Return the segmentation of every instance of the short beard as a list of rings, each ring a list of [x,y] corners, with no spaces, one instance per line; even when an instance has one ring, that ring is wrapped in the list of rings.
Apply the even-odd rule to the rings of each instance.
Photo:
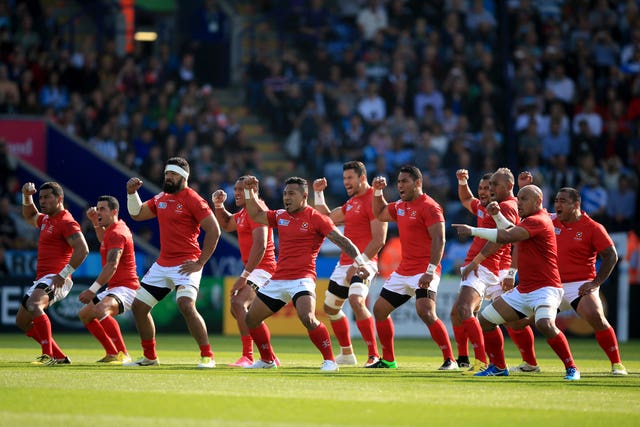
[[[174,194],[178,192],[181,188],[184,178],[181,177],[177,183],[173,184],[172,182],[164,180],[163,184],[163,191],[168,194]]]

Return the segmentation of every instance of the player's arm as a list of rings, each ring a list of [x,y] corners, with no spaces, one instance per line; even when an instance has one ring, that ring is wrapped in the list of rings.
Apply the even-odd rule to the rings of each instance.
[[[463,224],[452,224],[453,227],[456,228],[459,236],[464,238],[472,236],[477,236],[491,242],[502,243],[514,243],[528,239],[530,236],[528,231],[522,227],[518,226],[512,227],[508,229],[497,229],[489,228],[473,227]]]
[[[249,272],[253,271],[260,263],[263,257],[266,250],[268,238],[268,227],[264,226],[256,227],[252,232],[252,244],[247,261],[245,266],[245,270]]]
[[[87,304],[91,302],[100,288],[110,281],[117,269],[123,251],[122,248],[112,248],[107,253],[106,262],[103,266],[101,271],[98,276],[90,287],[79,294],[79,300],[85,304]]]
[[[428,230],[432,240],[430,251],[431,251],[429,263],[425,272],[420,278],[418,282],[418,286],[423,289],[428,289],[435,274],[436,270],[442,259],[444,253],[445,243],[445,226],[444,222],[439,222],[429,226]]]
[[[87,217],[92,224],[99,242],[102,242],[103,240],[106,229],[100,225],[99,226],[97,215],[97,211],[96,207],[90,207],[86,213]]]
[[[244,179],[243,182],[245,187],[244,192],[246,202],[245,205],[247,212],[254,222],[265,225],[269,225],[266,210],[262,208],[258,202],[256,191],[258,182],[257,178],[251,176]]]
[[[456,174],[458,181],[458,196],[460,201],[464,208],[473,213],[471,207],[471,203],[474,198],[474,196],[468,184],[468,179],[469,175],[467,169],[459,169]]]
[[[383,177],[375,177],[372,182],[372,186],[374,189],[374,193],[372,205],[372,210],[375,217],[380,221],[387,222],[394,221],[387,209],[388,203],[384,197],[383,190],[386,186],[386,179]]]
[[[233,232],[237,230],[237,225],[233,218],[233,214],[226,210],[224,203],[227,197],[226,193],[222,190],[216,190],[212,195],[212,201],[214,204],[214,214],[220,226],[224,231],[229,232]]]
[[[80,266],[87,256],[89,252],[88,246],[85,239],[83,234],[81,232],[77,232],[66,238],[67,243],[71,246],[73,250],[72,255],[68,264],[75,270]]]
[[[200,221],[200,227],[205,231],[205,235],[203,241],[200,258],[196,261],[202,268],[211,257],[216,248],[221,233],[219,225],[217,221],[213,215],[208,215]]]
[[[612,245],[599,252],[598,255],[601,259],[601,263],[595,278],[591,281],[587,282],[580,286],[579,291],[579,295],[583,296],[589,293],[596,291],[601,284],[609,277],[618,260],[617,252],[614,246]]]
[[[38,217],[40,214],[36,206],[33,201],[33,196],[36,192],[35,184],[30,182],[23,184],[22,191],[22,216],[28,224],[34,227],[38,227],[37,223]]]
[[[147,220],[156,217],[149,207],[147,202],[142,203],[137,190],[142,186],[143,182],[138,178],[134,178],[129,179],[126,185],[127,191],[127,209],[132,219],[139,221]]]
[[[314,179],[312,186],[314,191],[314,208],[322,214],[327,216],[331,216],[332,212],[330,208],[326,204],[323,191],[327,188],[328,184],[326,179],[324,176],[323,178]],[[335,220],[334,221],[335,224],[339,224]]]
[[[333,229],[326,237],[343,251],[347,255],[353,259],[358,268],[358,273],[364,280],[372,273],[366,269],[366,260],[352,241],[341,233],[338,229]]]
[[[515,280],[518,269],[518,252],[516,249],[516,243],[513,243],[511,249],[512,252],[511,257],[511,264],[506,276],[501,282],[501,286],[504,291],[512,290],[515,286]]]
[[[362,253],[370,259],[376,256],[385,244],[387,235],[388,225],[386,222],[382,222],[376,219],[374,219],[370,222],[370,226],[372,237],[370,241],[364,249]]]

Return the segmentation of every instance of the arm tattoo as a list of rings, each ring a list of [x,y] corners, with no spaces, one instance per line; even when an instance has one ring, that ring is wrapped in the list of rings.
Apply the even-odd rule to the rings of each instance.
[[[120,256],[122,251],[122,249],[118,248],[114,248],[109,251],[107,255],[107,262],[109,263],[113,263],[117,264],[119,261]]]
[[[326,237],[340,248],[346,254],[351,258],[355,258],[358,254],[357,248],[350,240],[337,230],[333,230],[333,231],[329,233]]]

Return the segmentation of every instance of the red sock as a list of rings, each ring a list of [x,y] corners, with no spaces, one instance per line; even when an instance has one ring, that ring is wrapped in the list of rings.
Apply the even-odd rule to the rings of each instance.
[[[249,359],[253,360],[253,340],[250,334],[245,336],[241,336],[242,346],[242,355],[248,358]]]
[[[88,323],[84,325],[89,331],[101,344],[105,350],[107,355],[116,355],[118,352],[111,339],[107,334],[98,320],[94,318]]]
[[[465,332],[469,339],[472,345],[474,352],[474,358],[486,364],[487,362],[485,342],[483,333],[479,322],[477,318],[472,316],[466,319],[462,322]]]
[[[106,333],[112,341],[118,351],[118,352],[128,353],[124,342],[120,327],[116,319],[109,315],[99,321]]]
[[[524,328],[525,329],[517,330],[507,327],[507,331],[511,339],[521,353],[522,360],[530,365],[537,366],[537,361],[534,346],[534,334],[532,329],[529,325]]]
[[[575,363],[573,359],[569,345],[565,335],[561,331],[558,335],[551,339],[546,341],[562,361],[566,368],[572,367],[576,367]]]
[[[36,329],[36,335],[39,339],[40,344],[42,349],[42,353],[53,357],[52,343],[52,337],[51,324],[47,314],[43,314],[33,319],[34,328]]]
[[[66,356],[59,347],[56,342],[52,337],[51,341],[53,356],[56,359],[64,359]]]
[[[276,358],[272,347],[270,343],[270,331],[264,322],[254,329],[250,329],[251,337],[256,344],[260,354],[262,360],[266,362],[273,362]]]
[[[441,350],[442,351],[444,360],[454,360],[454,357],[450,340],[447,330],[443,322],[439,319],[428,327],[432,338],[436,343]]]
[[[143,349],[143,353],[145,358],[152,360],[153,360],[157,359],[156,348],[156,342],[155,338],[150,340],[141,340],[141,345]]]
[[[208,357],[213,358],[214,356],[214,354],[211,348],[210,342],[209,344],[200,345],[199,347],[200,349],[200,353],[201,357]]]
[[[324,360],[330,360],[335,361],[333,353],[329,331],[322,322],[319,326],[312,330],[308,331],[308,334],[311,340],[318,349],[322,354]]]
[[[40,341],[40,340],[38,336],[37,329],[35,328],[35,324],[32,323],[32,325],[26,333],[26,336],[31,338],[35,340],[39,345]]]
[[[395,360],[394,349],[394,325],[391,317],[387,317],[387,319],[380,321],[375,322],[378,335],[382,348],[383,357],[382,358],[386,361],[391,362]]]
[[[493,330],[483,332],[486,349],[491,363],[501,369],[506,369],[506,363],[504,353],[504,338],[500,327],[497,327]]]
[[[597,341],[601,348],[602,348],[612,364],[615,363],[621,363],[621,360],[617,340],[614,329],[610,326],[608,329],[600,331],[595,331],[595,337]]]
[[[463,324],[458,326],[453,326],[454,338],[456,342],[458,357],[468,357],[468,337],[466,333]]]
[[[356,324],[368,348],[368,356],[374,356],[379,357],[378,348],[375,333],[375,324],[372,316],[365,319],[356,321]]]
[[[351,346],[350,332],[349,319],[344,315],[339,319],[331,321],[331,325],[335,335],[341,347],[347,347]]]

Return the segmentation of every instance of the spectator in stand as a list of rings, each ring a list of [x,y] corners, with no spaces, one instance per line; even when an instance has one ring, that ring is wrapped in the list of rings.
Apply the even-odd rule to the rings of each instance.
[[[627,232],[631,230],[636,213],[636,192],[630,178],[625,174],[621,174],[618,179],[618,186],[608,192],[608,199],[606,212],[608,217],[607,223],[609,232]]]

